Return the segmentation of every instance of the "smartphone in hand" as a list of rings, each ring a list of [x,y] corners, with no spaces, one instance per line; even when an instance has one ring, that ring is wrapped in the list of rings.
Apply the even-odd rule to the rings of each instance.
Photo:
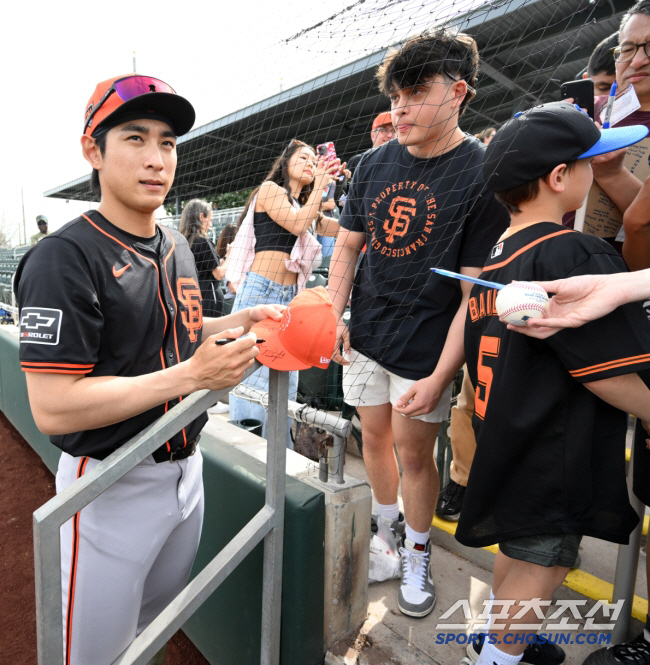
[[[580,79],[573,81],[565,82],[561,84],[560,95],[560,99],[573,98],[575,103],[581,108],[585,109],[590,117],[594,120],[594,85],[592,79]]]

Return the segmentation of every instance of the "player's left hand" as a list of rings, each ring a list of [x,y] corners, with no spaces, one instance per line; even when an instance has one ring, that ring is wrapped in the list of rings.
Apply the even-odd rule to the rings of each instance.
[[[267,317],[278,321],[282,318],[282,315],[286,307],[285,305],[275,304],[269,305],[260,305],[252,307],[249,311],[249,317],[251,324],[265,320]]]
[[[442,393],[438,384],[432,377],[428,377],[415,382],[407,392],[399,398],[393,408],[397,412],[408,417],[423,415],[430,413],[436,408]]]

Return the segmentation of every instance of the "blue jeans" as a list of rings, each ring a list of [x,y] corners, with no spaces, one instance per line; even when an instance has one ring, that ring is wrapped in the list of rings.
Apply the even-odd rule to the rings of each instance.
[[[249,272],[235,298],[232,311],[236,312],[247,307],[263,304],[280,304],[287,305],[297,295],[297,285],[284,286],[252,272]],[[267,438],[267,425],[268,415],[266,409],[259,404],[235,396],[231,393],[229,400],[231,420],[256,419],[263,423],[262,437]],[[268,367],[263,367],[245,379],[242,383],[265,392],[269,391],[269,371]],[[291,371],[289,378],[289,400],[296,400],[298,381],[298,371]],[[292,448],[290,429],[291,419],[288,418],[287,441],[287,447]]]
[[[320,243],[322,247],[321,253],[323,258],[331,256],[333,252],[334,247],[336,243],[336,237],[332,237],[317,235],[317,239]]]

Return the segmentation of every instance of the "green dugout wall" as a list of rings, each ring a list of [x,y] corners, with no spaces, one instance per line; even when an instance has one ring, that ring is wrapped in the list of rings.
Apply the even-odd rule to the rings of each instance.
[[[324,660],[324,554],[325,504],[323,492],[294,478],[286,477],[286,490],[282,603],[281,665],[318,665]],[[260,661],[263,544],[259,544],[184,626],[183,630],[212,665],[257,665]],[[204,459],[204,479],[206,506],[202,537],[192,576],[202,569],[236,534],[264,504],[265,486],[265,464],[205,433],[200,443]],[[35,426],[28,403],[25,377],[19,366],[17,337],[6,329],[0,329],[0,409],[54,474],[60,453]]]

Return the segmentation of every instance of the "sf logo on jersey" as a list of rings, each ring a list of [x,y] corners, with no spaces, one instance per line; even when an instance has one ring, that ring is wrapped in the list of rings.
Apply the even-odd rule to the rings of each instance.
[[[182,322],[188,331],[190,342],[196,342],[198,338],[198,334],[202,329],[203,324],[202,313],[202,303],[201,294],[196,281],[192,278],[179,278],[177,281],[177,294],[178,300],[184,305],[185,309],[181,311]]]
[[[20,328],[20,339],[21,343],[29,343],[55,345],[59,344],[59,337],[62,315],[62,311],[58,309],[29,307],[25,307],[21,311]]]

